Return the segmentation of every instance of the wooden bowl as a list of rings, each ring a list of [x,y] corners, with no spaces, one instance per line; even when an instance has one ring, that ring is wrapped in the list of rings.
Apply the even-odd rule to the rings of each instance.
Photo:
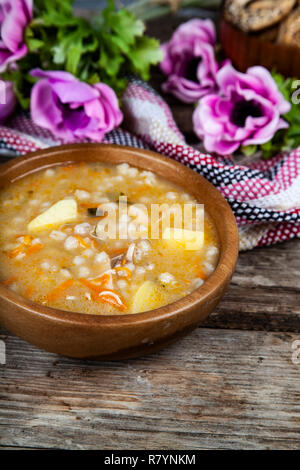
[[[0,323],[14,334],[39,347],[51,352],[77,358],[114,359],[123,359],[147,354],[162,348],[194,328],[212,312],[224,294],[228,283],[233,273],[238,253],[238,233],[233,213],[222,195],[203,177],[179,163],[150,151],[121,146],[102,144],[74,144],[42,150],[23,157],[17,158],[1,166],[0,188],[12,181],[29,173],[52,166],[80,161],[93,162],[97,161],[115,164],[126,162],[142,169],[149,170],[175,184],[195,197],[199,202],[204,203],[206,209],[213,219],[220,239],[220,258],[215,271],[201,287],[182,299],[161,308],[143,313],[112,316],[91,315],[64,311],[40,305],[24,298],[0,284]]]
[[[287,77],[300,77],[300,48],[292,45],[281,44],[268,40],[260,33],[245,33],[234,26],[221,17],[219,28],[220,40],[225,53],[226,57],[230,59],[235,67],[244,73],[250,66],[260,65],[265,67],[270,70],[274,69],[280,73]]]

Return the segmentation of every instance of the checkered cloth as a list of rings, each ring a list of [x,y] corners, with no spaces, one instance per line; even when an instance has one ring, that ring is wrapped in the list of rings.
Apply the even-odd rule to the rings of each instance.
[[[234,212],[239,229],[240,239],[240,250],[252,249],[257,246],[269,245],[300,236],[300,148],[284,155],[279,155],[267,161],[260,161],[244,166],[236,165],[231,157],[219,158],[204,154],[186,144],[183,136],[178,129],[169,108],[162,98],[148,85],[138,80],[132,80],[123,97],[124,122],[128,131],[119,128],[106,135],[105,142],[151,149],[170,157],[188,166],[201,174],[207,179],[224,195]],[[49,132],[36,126],[26,115],[15,115],[6,123],[6,127],[0,125],[0,149],[14,156],[65,143]]]

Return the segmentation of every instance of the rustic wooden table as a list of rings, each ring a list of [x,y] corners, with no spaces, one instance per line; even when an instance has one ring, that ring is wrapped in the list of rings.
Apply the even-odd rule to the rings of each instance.
[[[225,297],[207,322],[176,344],[154,355],[124,362],[110,362],[104,363],[73,360],[41,351],[1,329],[0,338],[6,342],[7,364],[0,366],[0,448],[93,449],[300,449],[300,365],[292,362],[292,343],[300,338],[300,242],[295,240],[272,247],[241,253],[235,274]],[[167,97],[179,126],[190,142],[194,142],[190,120],[191,108]],[[177,19],[151,22],[149,26],[150,32],[165,40],[177,23]],[[151,84],[159,89],[162,78],[157,70]]]

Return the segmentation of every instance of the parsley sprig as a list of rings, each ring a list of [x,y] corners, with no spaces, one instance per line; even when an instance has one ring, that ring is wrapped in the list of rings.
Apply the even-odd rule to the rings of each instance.
[[[74,16],[72,8],[73,0],[52,0],[48,2],[41,0],[34,0],[34,18],[27,28],[25,34],[25,38],[28,49],[28,54],[18,62],[18,67],[5,72],[2,76],[5,80],[13,81],[16,93],[21,106],[25,109],[29,109],[31,87],[35,80],[30,75],[30,70],[37,67],[47,70],[63,70],[71,73],[81,80],[91,84],[99,82],[103,82],[111,86],[119,96],[126,87],[127,81],[125,77],[131,74],[138,74],[143,80],[148,80],[150,76],[150,66],[158,63],[163,57],[157,40],[144,35],[145,27],[143,22],[135,17],[133,13],[124,8],[117,10],[113,0],[109,0],[106,8],[90,21],[84,18]]]

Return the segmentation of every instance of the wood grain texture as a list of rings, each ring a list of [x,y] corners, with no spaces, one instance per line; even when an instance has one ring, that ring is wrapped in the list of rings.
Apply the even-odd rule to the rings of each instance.
[[[299,449],[300,416],[299,401],[300,380],[299,365],[294,365],[291,360],[291,343],[300,336],[284,333],[239,331],[199,329],[170,348],[151,356],[121,363],[103,363],[76,361],[41,352],[9,335],[0,337],[6,340],[8,357],[6,366],[0,367],[1,387],[0,407],[1,411],[0,446],[71,449],[228,449],[236,448],[251,449]]]
[[[228,290],[215,312],[206,321],[205,326],[224,328],[233,328],[257,330],[300,332],[300,240],[293,240],[272,247],[258,248],[248,252],[240,253],[235,273]]]

